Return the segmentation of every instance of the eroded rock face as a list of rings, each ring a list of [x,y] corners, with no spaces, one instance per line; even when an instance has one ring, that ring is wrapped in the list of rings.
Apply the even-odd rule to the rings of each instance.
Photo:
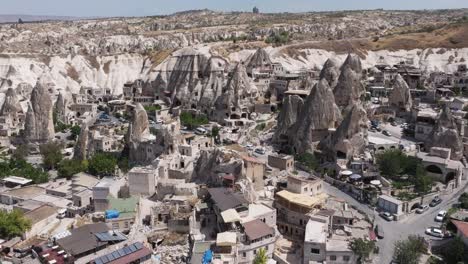
[[[81,128],[80,134],[78,137],[77,142],[74,149],[74,158],[80,160],[84,160],[88,158],[89,150],[89,128],[87,124],[85,122]]]
[[[284,98],[283,101],[283,105],[281,111],[278,116],[277,128],[274,135],[273,139],[275,142],[280,143],[284,141],[288,142],[289,135],[288,134],[288,130],[293,127],[297,120],[298,115],[301,110],[303,106],[304,102],[302,98],[296,95],[292,95]]]
[[[33,90],[31,94],[30,106],[27,113],[26,117],[25,128],[25,137],[28,142],[35,143],[42,143],[54,139],[53,111],[53,105],[50,94],[46,85],[40,82],[38,82]]]
[[[436,125],[433,130],[431,134],[428,138],[427,145],[429,148],[433,147],[446,148],[451,149],[451,159],[456,160],[460,160],[463,155],[463,145],[461,137],[459,135],[455,119],[452,115],[450,110],[447,105],[442,111],[440,115]]]
[[[247,72],[248,74],[252,74],[253,70],[256,69],[263,69],[272,65],[272,63],[271,59],[269,55],[263,48],[259,48],[253,55],[248,58],[246,66]]]
[[[360,103],[356,103],[345,110],[346,114],[343,121],[338,127],[335,132],[320,142],[318,147],[329,160],[344,159],[349,160],[353,157],[363,153],[368,142],[367,135],[368,120],[366,111]]]
[[[297,118],[296,124],[289,132],[290,143],[294,148],[294,152],[298,153],[302,153],[313,150],[313,142],[318,142],[326,136],[328,135],[328,130],[336,127],[341,121],[341,114],[339,109],[336,105],[333,93],[326,79],[322,79],[313,87],[302,108]]]
[[[6,93],[4,102],[1,109],[0,110],[0,116],[8,116],[16,119],[19,113],[23,111],[19,103],[19,101],[15,91],[13,88],[9,88]]]
[[[132,128],[131,133],[129,139],[134,142],[142,142],[147,140],[151,138],[151,134],[149,128],[149,123],[147,113],[143,106],[139,103],[135,106],[135,107],[133,111],[133,117],[131,126]]]
[[[191,181],[196,183],[211,184],[216,184],[220,182],[219,174],[228,174],[233,175],[237,180],[240,176],[242,171],[242,161],[234,158],[230,155],[225,153],[218,149],[214,149],[216,150],[210,152],[206,151],[202,151],[199,158],[196,163],[192,176]]]
[[[333,89],[336,85],[338,81],[339,75],[339,70],[338,63],[335,59],[331,58],[325,62],[325,63],[320,73],[319,79],[324,79],[328,82],[329,86]]]
[[[64,124],[68,124],[68,121],[67,116],[69,111],[68,110],[68,101],[62,93],[60,93],[57,98],[57,100],[55,104],[55,109],[54,109],[56,117],[56,120]]]
[[[411,96],[410,89],[405,80],[398,74],[396,77],[394,86],[392,91],[389,96],[389,104],[392,106],[402,110],[408,112],[411,110],[412,106],[412,100]]]
[[[226,118],[238,119],[242,117],[247,117],[248,109],[253,103],[252,94],[256,92],[256,87],[251,83],[246,71],[244,64],[239,63],[235,68],[224,89],[222,95],[215,101],[215,107],[214,118],[220,122],[222,122]]]
[[[334,94],[336,103],[339,107],[344,108],[358,102],[365,91],[364,87],[361,81],[362,77],[362,69],[361,62],[358,56],[350,54],[345,61],[341,68],[341,72],[336,86],[334,89]]]

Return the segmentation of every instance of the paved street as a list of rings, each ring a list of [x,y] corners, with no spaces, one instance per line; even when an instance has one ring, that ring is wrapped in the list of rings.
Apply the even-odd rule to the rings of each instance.
[[[385,235],[384,239],[378,241],[377,245],[379,246],[380,252],[377,258],[375,258],[374,263],[386,264],[391,263],[395,241],[406,239],[410,235],[420,235],[434,240],[435,238],[425,235],[425,229],[432,226],[440,226],[440,223],[435,222],[434,219],[437,214],[440,210],[447,210],[455,204],[460,194],[468,190],[468,185],[466,181],[462,183],[463,187],[459,188],[456,192],[448,195],[441,195],[443,202],[436,207],[432,207],[427,211],[420,215],[416,214],[412,214],[400,221],[396,222],[388,222],[380,217],[374,210],[367,205],[360,203],[350,196],[327,183],[325,183],[325,190],[328,194],[345,200],[352,206],[368,214],[371,219],[374,217],[377,224],[384,229]]]

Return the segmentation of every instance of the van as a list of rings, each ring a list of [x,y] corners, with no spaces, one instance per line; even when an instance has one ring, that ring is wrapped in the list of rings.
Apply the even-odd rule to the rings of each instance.
[[[68,209],[61,209],[58,211],[57,218],[61,219],[65,218],[67,210]]]
[[[195,129],[195,134],[200,135],[205,135],[207,132],[207,130],[203,128],[200,127]]]

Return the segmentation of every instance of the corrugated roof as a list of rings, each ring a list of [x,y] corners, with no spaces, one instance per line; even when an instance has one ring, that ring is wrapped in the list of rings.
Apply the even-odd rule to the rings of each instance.
[[[91,224],[87,225],[71,230],[71,235],[67,237],[57,240],[57,244],[61,246],[66,252],[72,255],[77,255],[89,251],[93,249],[101,246],[107,244],[107,242],[100,242],[94,234],[108,231],[109,227],[104,223],[98,223],[96,224]]]
[[[468,237],[468,222],[459,221],[455,220],[452,220],[452,223],[456,226],[460,233],[462,233],[464,237]]]
[[[274,235],[274,229],[270,227],[265,223],[257,219],[243,224],[245,232],[245,233],[250,240],[253,240],[264,237],[268,235]]]

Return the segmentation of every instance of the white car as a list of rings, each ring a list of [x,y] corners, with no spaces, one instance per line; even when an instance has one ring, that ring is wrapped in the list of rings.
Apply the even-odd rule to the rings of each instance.
[[[441,212],[440,210],[435,218],[435,221],[438,222],[442,222],[445,217],[447,213],[446,211],[442,210]]]
[[[427,205],[420,205],[419,208],[416,209],[416,213],[421,214],[428,210],[429,208],[429,206]]]
[[[436,227],[429,227],[431,228],[427,228],[425,232],[428,235],[436,237],[443,238],[444,236],[444,235],[441,229]]]

